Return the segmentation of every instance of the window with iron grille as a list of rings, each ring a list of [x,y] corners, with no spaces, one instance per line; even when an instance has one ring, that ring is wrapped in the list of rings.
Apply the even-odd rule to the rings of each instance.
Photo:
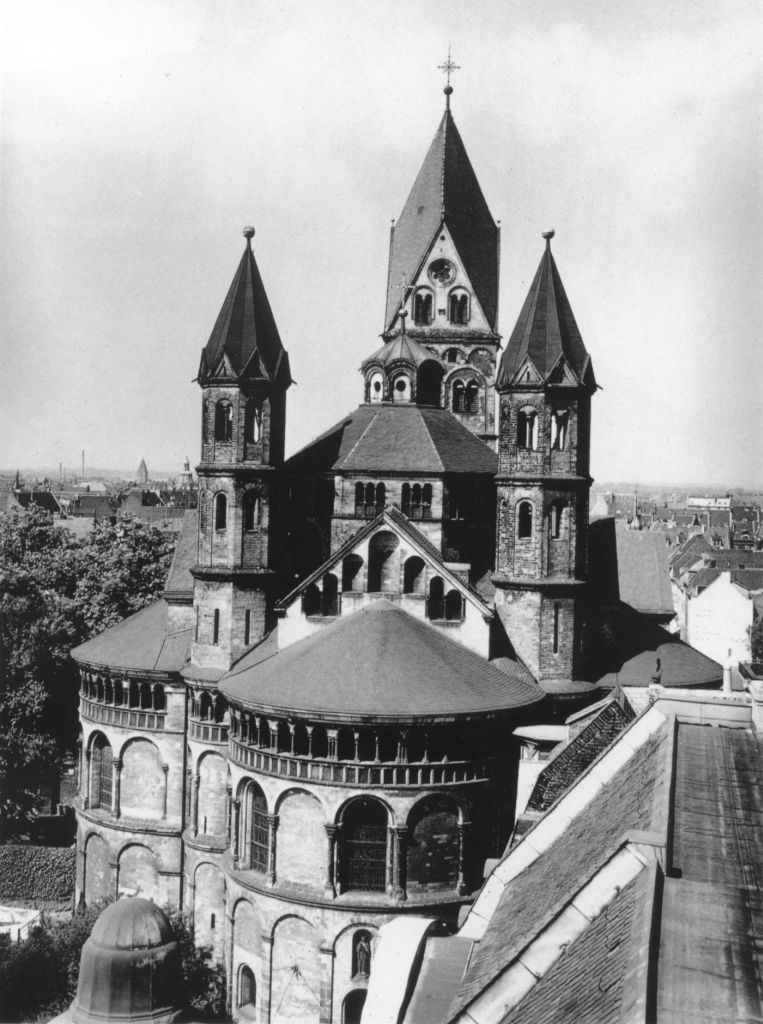
[[[384,892],[386,887],[387,841],[387,813],[383,806],[375,801],[361,800],[351,805],[344,818],[343,827],[344,840],[343,849],[343,875],[344,887],[349,890],[377,891]]]
[[[251,836],[251,867],[255,870],[265,872],[268,867],[269,843],[269,819],[264,807],[264,799],[256,795],[253,800]]]

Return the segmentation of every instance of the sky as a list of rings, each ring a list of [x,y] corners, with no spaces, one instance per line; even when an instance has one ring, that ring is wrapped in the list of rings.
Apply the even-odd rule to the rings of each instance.
[[[135,472],[142,457],[151,470],[174,472],[199,458],[201,394],[195,379],[201,354],[240,258],[243,225],[255,225],[254,250],[295,378],[287,406],[287,454],[298,449],[362,401],[359,365],[378,346],[384,311],[390,221],[399,215],[443,113],[443,62],[450,46],[455,61],[453,114],[502,237],[499,329],[507,340],[543,252],[542,231],[554,228],[554,255],[601,388],[593,402],[592,474],[601,481],[701,483],[714,487],[763,486],[763,189],[761,185],[763,5],[748,0],[470,0],[341,0],[102,0],[6,0],[3,11],[0,165],[0,319],[2,343],[0,469],[59,465],[77,470],[83,448],[87,465]]]

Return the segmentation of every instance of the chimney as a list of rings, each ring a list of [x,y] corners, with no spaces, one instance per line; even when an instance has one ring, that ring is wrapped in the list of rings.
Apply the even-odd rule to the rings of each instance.
[[[85,450],[83,449],[81,453],[81,470],[82,478],[84,481],[85,473]]]
[[[732,666],[731,649],[728,649],[728,653],[723,666],[723,683],[722,690],[724,695],[732,693]]]

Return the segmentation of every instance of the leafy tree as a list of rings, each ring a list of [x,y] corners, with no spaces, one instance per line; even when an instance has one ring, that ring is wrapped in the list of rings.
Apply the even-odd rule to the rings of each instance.
[[[175,539],[152,526],[126,520],[113,526],[96,524],[86,541],[76,538],[39,507],[33,506],[0,514],[0,792],[0,824],[5,835],[16,833],[39,809],[38,787],[55,770],[61,751],[74,748],[77,725],[77,669],[68,654],[73,647],[145,606],[161,593],[172,556]]]
[[[763,663],[763,615],[759,615],[755,620],[750,630],[751,652],[753,662],[758,664]]]

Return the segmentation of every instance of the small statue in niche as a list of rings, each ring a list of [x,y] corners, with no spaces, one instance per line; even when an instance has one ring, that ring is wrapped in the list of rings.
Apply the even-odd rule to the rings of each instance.
[[[353,956],[354,964],[353,976],[368,977],[370,973],[371,949],[370,936],[368,932],[364,931],[360,931],[355,935],[354,942]]]

